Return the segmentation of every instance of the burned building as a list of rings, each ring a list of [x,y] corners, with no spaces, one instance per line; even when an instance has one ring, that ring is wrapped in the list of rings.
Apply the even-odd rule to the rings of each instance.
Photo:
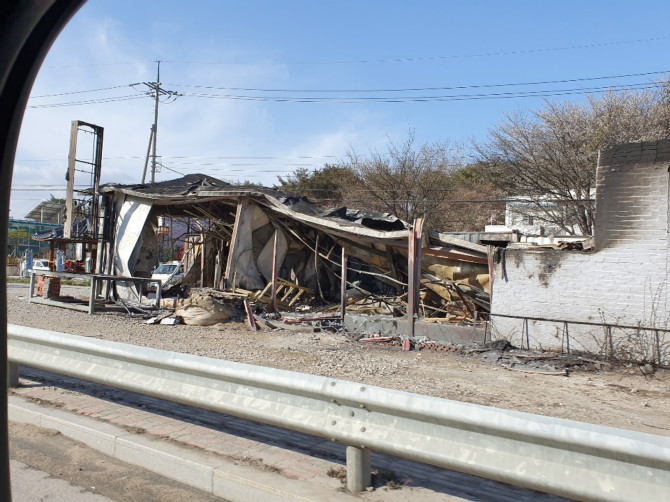
[[[483,318],[488,311],[488,248],[421,228],[420,222],[406,223],[391,215],[345,208],[321,209],[302,197],[262,187],[233,185],[202,174],[192,174],[179,179],[150,184],[125,185],[109,184],[99,187],[102,198],[102,240],[98,250],[98,272],[111,275],[148,277],[158,262],[159,222],[179,222],[179,242],[184,245],[185,285],[223,290],[264,291],[275,278],[307,291],[315,300],[325,303],[336,301],[342,297],[342,270],[348,271],[346,289],[375,305],[370,312],[401,316],[414,311],[414,316],[456,321]],[[348,267],[342,268],[342,256],[346,257]]]

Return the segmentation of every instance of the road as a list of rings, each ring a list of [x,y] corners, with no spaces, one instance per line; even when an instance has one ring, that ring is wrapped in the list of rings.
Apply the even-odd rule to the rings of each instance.
[[[136,466],[129,465],[107,456],[69,439],[57,432],[38,428],[34,426],[10,423],[9,428],[13,501],[18,502],[66,501],[71,502],[151,502],[155,501],[166,502],[226,502],[221,499],[181,484]]]

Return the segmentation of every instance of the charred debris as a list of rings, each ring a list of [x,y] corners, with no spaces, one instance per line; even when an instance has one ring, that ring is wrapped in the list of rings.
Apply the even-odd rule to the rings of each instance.
[[[174,300],[165,295],[161,306],[175,309],[153,318],[176,317],[185,323],[205,325],[245,317],[252,328],[285,327],[305,322],[322,326],[341,326],[347,316],[367,316],[405,320],[411,335],[417,322],[480,328],[488,317],[490,306],[489,266],[493,255],[486,247],[423,228],[421,220],[408,223],[388,214],[346,208],[322,209],[305,198],[262,187],[233,185],[205,175],[194,174],[170,181],[131,185],[109,184],[100,187],[102,230],[97,252],[98,273],[116,276],[149,277],[167,250],[182,267],[183,275]],[[137,285],[117,283],[115,294],[122,302],[147,296],[147,291],[137,291]]]

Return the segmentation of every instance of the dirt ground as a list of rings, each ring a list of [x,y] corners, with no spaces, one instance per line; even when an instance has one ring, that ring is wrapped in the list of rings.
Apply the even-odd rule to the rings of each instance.
[[[209,495],[199,490],[186,486],[144,469],[124,463],[65,437],[56,431],[40,428],[27,424],[9,424],[10,449],[10,458],[69,482],[86,488],[87,492],[100,494],[114,501],[123,502],[158,500],[165,502],[180,502],[186,500],[193,502],[222,502],[223,499]],[[26,491],[15,485],[13,499],[20,500],[19,496]],[[40,500],[58,500],[62,494],[50,493]]]
[[[442,352],[427,350],[403,351],[400,347],[357,341],[343,333],[315,333],[311,327],[299,332],[283,330],[251,332],[244,323],[228,323],[209,327],[148,325],[141,319],[115,314],[98,314],[91,316],[81,312],[28,303],[26,285],[10,284],[8,288],[8,314],[10,323],[186,353],[337,378],[437,397],[627,429],[670,437],[670,370],[659,368],[650,373],[632,365],[593,371],[571,371],[567,377],[509,370],[496,363],[485,362],[483,354]],[[86,297],[88,288],[64,287],[62,294]]]

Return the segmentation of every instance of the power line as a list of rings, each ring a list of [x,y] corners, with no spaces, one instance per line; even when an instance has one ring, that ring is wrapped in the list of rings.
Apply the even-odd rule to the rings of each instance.
[[[273,66],[280,65],[334,65],[357,64],[399,63],[437,61],[452,59],[481,58],[546,53],[617,46],[662,41],[670,39],[669,35],[638,39],[600,42],[559,47],[531,48],[503,51],[490,51],[472,54],[456,54],[432,56],[425,56],[351,60],[329,61],[299,61],[295,62],[267,61],[199,61],[163,60],[164,63],[175,64],[204,65],[269,65]],[[153,61],[140,60],[138,61],[122,61],[103,63],[89,63],[74,65],[52,65],[43,67],[47,69],[59,69],[116,66],[122,66],[153,63]]]
[[[554,52],[605,47],[668,40],[670,36],[659,36],[650,38],[585,44],[561,47],[511,50],[507,51],[494,51],[472,54],[456,54],[437,56],[424,56],[400,58],[324,61],[282,62],[222,62],[188,61],[168,60],[169,63],[209,65],[245,65],[249,64],[260,65],[335,65],[358,64],[399,63],[415,62],[438,61],[453,59],[480,58],[532,54],[539,54],[549,52]]]
[[[31,95],[29,99],[35,99],[53,97],[57,97],[67,95],[79,94],[88,93],[98,92],[123,88],[131,86],[133,84],[127,84],[125,85],[120,85],[89,90],[71,91],[52,94],[38,95],[33,96]]]
[[[603,80],[612,80],[616,79],[667,74],[670,70],[655,71],[591,77],[538,81],[485,84],[479,84],[455,86],[425,87],[403,88],[371,89],[283,89],[261,88],[223,87],[182,84],[168,84],[175,87],[208,89],[213,90],[223,90],[253,92],[301,92],[308,93],[321,92],[344,93],[407,92],[443,90],[455,90],[504,87],[545,85],[549,84],[570,83]]]
[[[183,96],[210,99],[219,99],[243,101],[272,102],[303,103],[361,104],[368,103],[399,103],[465,101],[522,98],[552,97],[569,95],[631,90],[642,90],[656,88],[658,84],[641,83],[637,84],[583,88],[560,89],[529,91],[445,95],[419,96],[387,97],[377,96],[373,97],[363,96],[348,98],[325,96],[310,97],[296,96],[249,96],[225,94],[184,93]]]
[[[300,96],[253,96],[222,94],[190,93],[179,94],[182,96],[205,99],[221,99],[235,101],[303,103],[357,104],[383,103],[381,104],[398,103],[438,102],[536,98],[566,96],[580,94],[595,94],[614,91],[643,90],[657,88],[659,84],[647,83],[639,83],[637,84],[626,84],[611,86],[588,87],[565,89],[469,94],[422,96],[387,97],[377,96],[363,96],[348,98],[329,96],[306,97]],[[108,103],[142,98],[144,96],[127,96],[112,98],[103,98],[96,100],[27,106],[29,108],[46,108]]]
[[[339,156],[333,155],[304,155],[300,156],[295,156],[161,156],[162,159],[212,159],[235,160],[246,160],[250,159],[267,160],[314,159],[339,158]],[[102,160],[127,160],[142,159],[145,157],[139,156],[104,156]],[[16,162],[62,162],[67,159],[17,159]],[[366,154],[361,156],[368,156]]]
[[[26,107],[29,108],[38,109],[45,108],[49,108],[71,106],[75,106],[97,104],[109,103],[121,101],[125,101],[143,98],[145,96],[137,95],[126,95],[128,96],[123,96],[104,98],[99,98],[90,100],[59,103],[46,104],[36,105],[30,105]]]
[[[540,81],[516,82],[482,84],[473,84],[454,86],[440,86],[397,88],[363,89],[291,89],[230,87],[172,83],[167,85],[175,87],[199,89],[273,93],[278,92],[291,92],[314,93],[318,92],[337,93],[369,93],[392,92],[411,92],[445,90],[456,90],[505,87],[530,86],[566,83],[570,83],[638,77],[647,77],[657,75],[668,74],[670,70],[655,71],[577,78],[548,80]],[[45,95],[31,96],[30,99],[34,99],[78,94],[99,92],[116,89],[130,87],[134,88],[142,83],[127,84],[88,90],[69,91]],[[121,97],[99,98],[95,99],[124,99],[129,96],[119,96]],[[142,92],[143,95],[153,96],[153,90],[149,92]],[[169,92],[171,96],[178,97],[179,93]],[[83,104],[88,103],[84,100]],[[72,102],[78,104],[80,102]]]

